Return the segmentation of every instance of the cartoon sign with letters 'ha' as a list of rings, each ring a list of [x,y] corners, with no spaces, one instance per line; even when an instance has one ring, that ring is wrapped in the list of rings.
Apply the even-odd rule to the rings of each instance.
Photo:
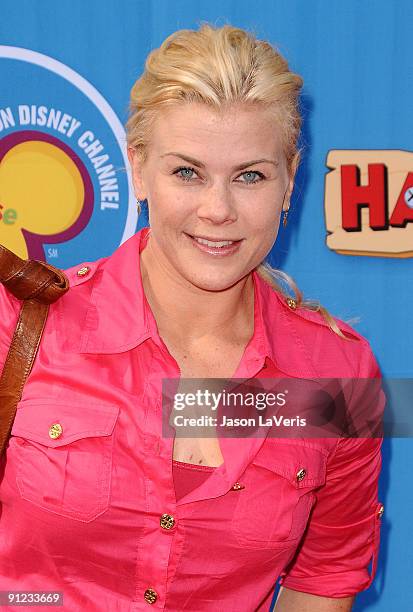
[[[329,169],[325,182],[325,214],[327,233],[326,245],[339,254],[406,258],[413,257],[413,153],[405,151],[391,150],[331,150],[328,154],[326,164]]]

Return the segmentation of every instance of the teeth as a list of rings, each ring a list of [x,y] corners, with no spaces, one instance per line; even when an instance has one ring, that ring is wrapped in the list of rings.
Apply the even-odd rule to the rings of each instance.
[[[208,246],[215,247],[222,247],[227,246],[233,244],[234,241],[219,241],[221,242],[215,241],[211,241],[204,239],[196,237],[194,237],[195,240],[200,243]]]

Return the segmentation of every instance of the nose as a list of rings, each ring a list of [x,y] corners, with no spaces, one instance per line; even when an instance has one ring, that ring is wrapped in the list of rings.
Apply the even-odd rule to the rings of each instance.
[[[204,192],[201,197],[202,198],[197,210],[197,214],[200,219],[215,224],[233,223],[237,218],[237,212],[235,200],[228,185],[221,184],[217,184]]]

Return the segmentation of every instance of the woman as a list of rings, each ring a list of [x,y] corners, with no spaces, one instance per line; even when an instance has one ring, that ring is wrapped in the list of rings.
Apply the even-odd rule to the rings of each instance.
[[[292,379],[378,377],[377,365],[366,341],[345,324],[295,298],[285,296],[263,261],[276,240],[281,214],[287,215],[298,159],[297,142],[300,120],[296,104],[302,79],[290,72],[286,62],[271,46],[230,25],[217,29],[205,25],[198,31],[178,31],[148,57],[145,72],[133,87],[128,132],[128,151],[137,199],[148,202],[150,227],[137,233],[110,257],[68,270],[71,289],[51,310],[40,350],[17,411],[0,488],[0,590],[61,591],[64,611],[127,611],[148,609],[241,611],[269,610],[276,579],[282,574],[283,587],[275,609],[279,612],[350,610],[354,595],[372,582],[377,556],[381,507],[377,500],[377,482],[380,465],[380,439],[369,438],[202,437],[198,435],[167,437],[162,428],[162,379],[192,378]],[[20,304],[2,289],[0,357],[3,362]],[[375,419],[382,409],[381,395],[370,416]],[[353,394],[347,410],[356,412],[358,397]]]

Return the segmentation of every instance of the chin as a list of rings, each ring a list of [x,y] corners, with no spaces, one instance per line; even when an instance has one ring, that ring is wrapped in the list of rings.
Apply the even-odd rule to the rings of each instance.
[[[220,274],[208,275],[198,275],[196,276],[192,274],[186,276],[187,280],[193,285],[205,291],[223,291],[233,286],[243,278],[244,278],[246,274],[232,274],[224,275]]]

